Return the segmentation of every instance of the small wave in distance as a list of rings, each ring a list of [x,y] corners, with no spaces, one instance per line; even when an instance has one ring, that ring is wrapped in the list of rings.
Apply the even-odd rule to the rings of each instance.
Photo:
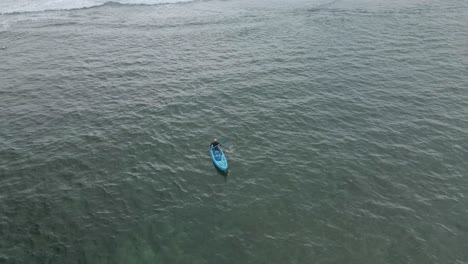
[[[73,0],[64,0],[38,1],[22,0],[18,1],[14,0],[8,0],[0,2],[0,15],[23,13],[51,11],[59,11],[79,9],[90,8],[108,5],[154,5],[169,4],[193,2],[195,0],[117,0],[113,1],[101,0],[83,0],[79,1]]]

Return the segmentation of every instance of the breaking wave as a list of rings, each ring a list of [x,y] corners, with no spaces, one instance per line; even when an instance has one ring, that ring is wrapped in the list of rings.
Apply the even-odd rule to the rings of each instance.
[[[41,0],[37,1],[29,0],[3,0],[0,4],[0,14],[4,15],[7,14],[21,13],[38,12],[48,11],[81,9],[88,8],[97,7],[105,5],[153,5],[168,4],[192,2],[195,0],[116,0],[112,1],[102,0]]]

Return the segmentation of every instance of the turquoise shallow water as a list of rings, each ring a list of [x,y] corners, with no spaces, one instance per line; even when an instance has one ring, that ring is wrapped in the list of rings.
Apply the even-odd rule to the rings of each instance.
[[[409,1],[348,0],[336,1],[202,1],[164,4],[160,1],[133,1],[106,3],[102,1],[12,1],[6,0],[0,6],[0,263],[425,263],[468,263],[468,162],[468,4],[464,1],[413,0]],[[218,173],[211,162],[207,147],[216,136],[222,143],[231,167],[227,176]]]

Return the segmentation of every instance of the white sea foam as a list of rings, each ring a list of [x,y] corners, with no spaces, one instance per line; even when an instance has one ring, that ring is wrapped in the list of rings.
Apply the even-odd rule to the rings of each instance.
[[[115,0],[111,1],[107,0],[2,0],[0,3],[0,14],[5,14],[29,12],[36,12],[58,10],[68,10],[94,7],[101,6],[107,3],[127,4],[134,5],[148,5],[169,4],[173,3],[190,2],[194,0]]]

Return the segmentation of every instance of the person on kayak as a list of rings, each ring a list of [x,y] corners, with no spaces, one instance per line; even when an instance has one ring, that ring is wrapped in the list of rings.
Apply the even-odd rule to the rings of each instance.
[[[221,144],[216,140],[218,139],[214,139],[214,140],[211,144],[211,146],[212,148],[217,146]]]

